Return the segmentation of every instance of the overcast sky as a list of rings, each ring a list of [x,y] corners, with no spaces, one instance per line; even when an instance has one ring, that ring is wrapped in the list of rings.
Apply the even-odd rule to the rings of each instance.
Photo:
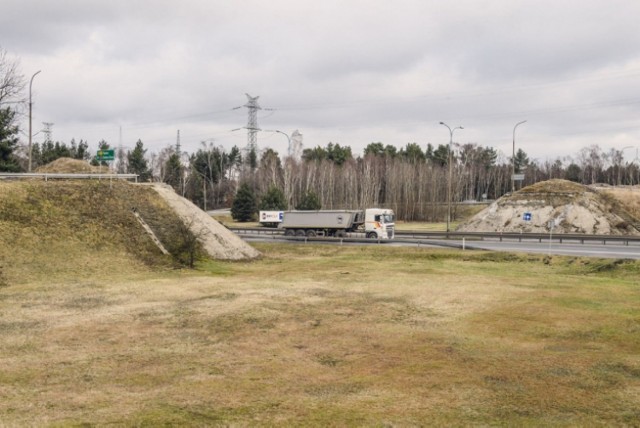
[[[139,138],[151,152],[175,143],[178,129],[183,149],[194,152],[204,139],[228,148],[247,145],[246,130],[230,131],[247,125],[247,113],[245,93],[259,97],[258,125],[264,130],[301,131],[304,147],[326,146],[330,142],[351,146],[357,156],[369,142],[379,142],[402,147],[411,141],[423,146],[449,143],[449,131],[438,122],[465,128],[454,132],[454,142],[491,146],[511,157],[514,124],[528,120],[516,130],[516,146],[541,161],[576,155],[581,148],[597,144],[605,150],[633,147],[623,151],[627,160],[635,159],[640,138],[640,0],[394,0],[224,0],[139,1],[133,0],[0,0],[0,46],[20,61],[21,70],[28,80],[38,70],[43,71],[33,80],[34,132],[45,122],[54,123],[52,137],[56,141],[87,140],[94,151],[100,139],[132,149]],[[261,132],[258,136],[259,149],[270,147],[285,155],[288,141],[281,133]],[[33,141],[43,141],[41,133]]]

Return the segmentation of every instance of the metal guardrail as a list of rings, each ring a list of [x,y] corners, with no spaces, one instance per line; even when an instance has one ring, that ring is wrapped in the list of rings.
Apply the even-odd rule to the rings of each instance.
[[[552,240],[560,243],[567,242],[579,242],[583,244],[586,242],[601,242],[604,246],[608,242],[612,242],[623,243],[628,246],[630,242],[635,242],[640,243],[640,236],[614,235],[573,234],[559,233],[525,233],[503,232],[433,232],[411,231],[396,231],[396,236],[423,239],[431,238],[442,239],[466,239],[485,240],[489,239],[503,241],[503,240],[532,241],[537,241],[539,242]]]
[[[546,242],[551,241],[562,243],[573,243],[600,242],[605,245],[609,242],[623,243],[625,245],[632,243],[636,243],[640,244],[640,237],[636,236],[610,235],[569,234],[529,233],[479,232],[445,232],[423,231],[401,231],[395,230],[395,235],[396,239],[412,239],[417,240],[436,239],[497,240],[501,241],[505,240],[530,241]],[[283,231],[279,229],[256,227],[247,228],[229,227],[229,229],[238,234],[255,235],[283,235]],[[323,238],[326,239],[336,239],[334,238]]]
[[[129,180],[134,179],[137,183],[138,174],[102,174],[80,173],[0,173],[0,179],[14,179],[37,178],[43,179],[47,181],[50,179],[96,179],[100,180],[105,179],[125,179]]]

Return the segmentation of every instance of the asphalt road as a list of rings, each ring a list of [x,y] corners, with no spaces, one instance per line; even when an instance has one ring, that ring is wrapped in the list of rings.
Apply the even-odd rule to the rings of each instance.
[[[596,243],[582,244],[565,243],[561,244],[552,242],[551,244],[543,242],[513,242],[505,241],[501,242],[489,241],[483,241],[479,242],[473,242],[468,248],[498,251],[533,253],[540,253],[554,255],[563,255],[585,257],[622,258],[640,259],[640,245],[633,243],[629,245],[614,244],[610,243],[605,245]],[[460,245],[462,245],[462,241],[455,241]]]
[[[390,241],[382,241],[381,245],[445,248],[455,248],[471,250],[481,250],[560,255],[583,257],[617,258],[640,259],[640,243],[630,243],[629,245],[617,244],[588,243],[584,244],[574,243],[542,242],[492,241],[488,240],[480,241],[445,240],[430,239],[426,240],[410,240],[397,239]],[[282,236],[260,235],[241,235],[245,240],[269,242],[300,242],[305,240],[286,239]],[[377,241],[345,241],[326,239],[310,242],[335,245],[376,245]]]

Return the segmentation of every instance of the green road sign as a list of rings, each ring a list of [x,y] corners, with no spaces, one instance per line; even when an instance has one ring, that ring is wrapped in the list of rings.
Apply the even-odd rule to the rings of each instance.
[[[107,150],[98,150],[97,153],[96,157],[98,161],[113,161],[115,158],[114,150],[113,149],[109,149]]]

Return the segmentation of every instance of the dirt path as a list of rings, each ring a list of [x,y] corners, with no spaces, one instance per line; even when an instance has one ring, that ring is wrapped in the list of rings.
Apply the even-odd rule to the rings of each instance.
[[[224,260],[240,260],[253,259],[259,257],[260,253],[188,200],[178,195],[170,186],[162,184],[156,183],[151,185],[157,193],[173,208],[186,225],[188,225],[201,243],[203,247],[212,258]]]

